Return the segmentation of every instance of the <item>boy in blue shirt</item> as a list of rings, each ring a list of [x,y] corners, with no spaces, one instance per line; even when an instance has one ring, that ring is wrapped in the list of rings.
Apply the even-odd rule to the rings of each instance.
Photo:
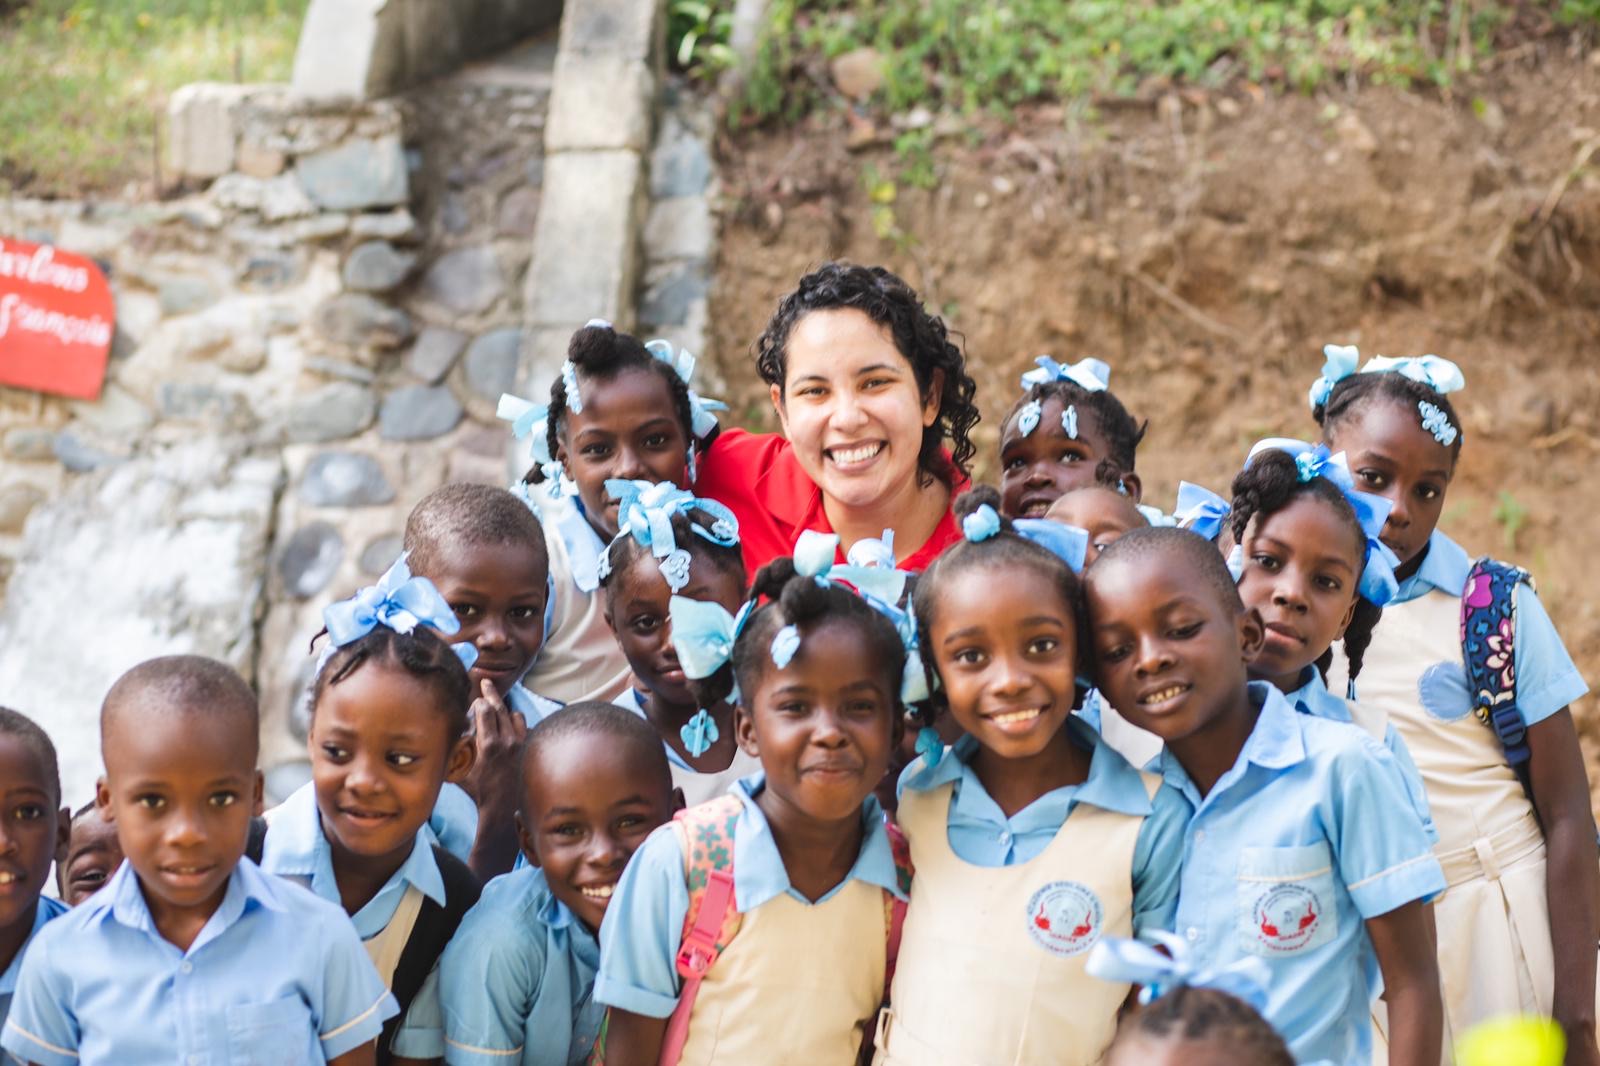
[[[106,772],[96,789],[104,817],[114,824],[127,860],[100,893],[50,925],[36,938],[26,957],[0,1045],[19,1060],[49,1066],[162,1066],[258,1061],[370,1066],[383,1021],[398,1011],[343,913],[301,888],[264,874],[244,856],[251,818],[261,805],[257,702],[246,684],[226,665],[193,655],[151,659],[126,673],[109,691],[101,711],[101,743]]]
[[[515,820],[523,852],[531,865],[494,879],[465,918],[440,961],[440,983],[448,1066],[484,1066],[513,1063],[523,1066],[576,1066],[584,1061],[597,1036],[606,1009],[592,998],[599,954],[596,936],[614,887],[633,852],[654,829],[669,819],[674,805],[670,770],[657,733],[643,718],[609,704],[592,702],[572,705],[541,721],[530,731],[522,765],[522,803]]]
[[[67,910],[59,901],[41,896],[52,862],[64,850],[70,823],[65,809],[60,809],[60,782],[56,752],[47,735],[36,723],[14,710],[0,707],[0,1025],[5,1021],[26,950],[38,931]]]
[[[1194,809],[1186,833],[1175,933],[1189,943],[1199,967],[1221,969],[1243,958],[1261,959],[1271,971],[1264,1016],[1285,1037],[1298,1061],[1360,1066],[1372,1061],[1371,1002],[1382,987],[1391,1019],[1388,1061],[1395,1066],[1432,1066],[1441,1060],[1442,1005],[1427,904],[1446,884],[1398,765],[1389,751],[1357,726],[1298,713],[1270,682],[1248,682],[1247,666],[1261,650],[1264,631],[1259,612],[1244,607],[1231,576],[1212,544],[1186,529],[1137,529],[1113,543],[1087,572],[1086,600],[1096,685],[1128,721],[1161,737],[1166,747],[1151,765]]]

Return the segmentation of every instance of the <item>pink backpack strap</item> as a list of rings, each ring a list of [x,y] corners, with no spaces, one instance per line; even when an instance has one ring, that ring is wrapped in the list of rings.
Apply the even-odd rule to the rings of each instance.
[[[728,795],[677,813],[673,824],[684,852],[689,901],[676,967],[682,982],[678,1003],[667,1023],[658,1066],[677,1066],[687,1039],[695,1001],[702,980],[738,929],[742,919],[736,908],[734,885],[734,825],[743,807],[737,796]]]

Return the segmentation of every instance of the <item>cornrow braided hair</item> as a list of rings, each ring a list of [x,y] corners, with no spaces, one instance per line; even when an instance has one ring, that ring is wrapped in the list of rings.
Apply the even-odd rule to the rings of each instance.
[[[698,452],[703,445],[694,436],[688,386],[672,366],[654,356],[636,336],[618,331],[608,325],[591,324],[576,331],[569,342],[567,359],[572,363],[578,381],[609,382],[628,370],[644,370],[658,374],[668,386],[677,419],[690,446]],[[547,444],[550,456],[556,456],[568,412],[568,397],[564,377],[558,374],[551,385],[546,426]],[[527,484],[539,484],[546,478],[536,463],[523,478]]]
[[[1252,520],[1263,521],[1300,498],[1313,498],[1330,507],[1349,528],[1357,548],[1357,560],[1364,560],[1367,552],[1366,536],[1355,511],[1338,487],[1323,476],[1300,482],[1294,458],[1282,450],[1269,449],[1262,452],[1233,480],[1230,522],[1235,543],[1243,543],[1244,533]],[[1351,681],[1359,674],[1374,629],[1382,615],[1382,609],[1365,598],[1357,596],[1354,616],[1344,635],[1343,643]],[[1314,661],[1325,682],[1333,657],[1331,646]]]
[[[1002,433],[1026,403],[1051,399],[1059,399],[1063,407],[1070,405],[1093,412],[1110,453],[1108,457],[1124,472],[1134,472],[1136,468],[1136,451],[1148,428],[1148,422],[1137,422],[1111,390],[1089,391],[1071,380],[1054,380],[1032,385],[1018,398],[1002,420]]]
[[[779,557],[759,570],[746,599],[768,601],[754,611],[737,640],[729,663],[708,677],[688,683],[699,707],[712,707],[727,700],[737,679],[738,689],[747,700],[756,692],[767,670],[773,668],[770,650],[774,636],[785,625],[797,626],[803,637],[807,631],[826,625],[847,624],[857,627],[873,654],[873,660],[883,668],[887,688],[897,700],[907,652],[893,623],[858,594],[838,584],[820,584],[815,578],[797,573],[791,557]]]
[[[1035,570],[1045,587],[1055,587],[1074,622],[1075,634],[1078,642],[1077,661],[1085,661],[1086,629],[1081,622],[1081,592],[1078,577],[1060,557],[1017,533],[1010,518],[1000,516],[1000,532],[979,542],[962,539],[948,546],[918,579],[913,599],[919,648],[931,649],[931,630],[940,606],[939,587],[955,575],[975,566],[1021,566]],[[931,726],[948,708],[947,698],[938,680],[935,658],[928,650],[922,655],[930,698],[910,709],[914,722],[921,727]],[[965,492],[955,501],[954,510],[958,524],[987,504],[999,515],[1001,494],[993,486],[982,485]]]
[[[757,370],[764,382],[783,389],[786,380],[787,344],[798,321],[813,311],[847,308],[858,310],[891,333],[896,347],[911,366],[920,394],[927,396],[940,376],[939,417],[924,430],[918,457],[919,471],[953,488],[957,479],[970,476],[969,464],[977,449],[969,437],[981,414],[975,400],[976,384],[966,370],[965,357],[942,320],[925,309],[915,291],[898,276],[881,267],[866,267],[831,261],[801,278],[795,290],[782,299],[757,342]],[[948,457],[944,451],[946,439],[951,444]]]
[[[1337,429],[1373,403],[1384,400],[1400,404],[1416,416],[1419,403],[1425,402],[1440,408],[1458,432],[1450,447],[1452,462],[1458,461],[1463,441],[1462,424],[1447,396],[1439,392],[1427,383],[1415,380],[1399,372],[1352,373],[1335,384],[1324,403],[1313,408],[1312,415],[1320,427],[1325,441],[1331,440]]]
[[[406,635],[379,624],[363,637],[335,649],[319,669],[313,685],[310,704],[313,714],[325,691],[349,678],[366,663],[378,663],[403,670],[427,684],[437,696],[439,708],[446,714],[451,738],[466,734],[472,689],[467,670],[451,646],[431,626],[419,625]]]
[[[1183,985],[1175,988],[1125,1017],[1118,1029],[1118,1043],[1127,1036],[1136,1035],[1161,1040],[1208,1043],[1227,1050],[1232,1061],[1242,1066],[1294,1066],[1294,1060],[1283,1038],[1249,1005],[1231,994],[1210,988]]]

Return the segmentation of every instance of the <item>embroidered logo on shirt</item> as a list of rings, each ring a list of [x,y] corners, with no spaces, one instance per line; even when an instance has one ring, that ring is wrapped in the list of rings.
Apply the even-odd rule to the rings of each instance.
[[[1100,938],[1103,927],[1103,907],[1095,893],[1083,884],[1069,881],[1047,883],[1033,894],[1028,903],[1027,925],[1030,936],[1043,948],[1053,954],[1064,957],[1074,956],[1085,952]]]
[[[1428,667],[1419,678],[1418,685],[1419,701],[1427,713],[1437,720],[1449,722],[1463,719],[1473,712],[1474,707],[1465,672],[1459,663],[1439,662]]]
[[[1324,905],[1315,892],[1299,884],[1278,884],[1269,888],[1256,899],[1251,916],[1257,941],[1270,952],[1292,952],[1308,945],[1316,933],[1321,922]]]

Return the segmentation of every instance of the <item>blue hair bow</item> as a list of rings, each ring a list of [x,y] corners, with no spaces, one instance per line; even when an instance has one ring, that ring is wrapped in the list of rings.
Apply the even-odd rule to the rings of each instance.
[[[684,349],[675,349],[670,340],[656,339],[646,343],[645,347],[654,357],[670,366],[686,387],[691,413],[691,429],[695,438],[702,440],[714,432],[719,423],[713,412],[729,410],[727,405],[720,401],[701,397],[693,388],[692,380],[697,361],[696,356]]]
[[[1427,385],[1443,395],[1465,387],[1464,374],[1454,362],[1432,354],[1419,357],[1397,357],[1374,356],[1361,369],[1361,373],[1395,372],[1413,380]]]
[[[1246,1002],[1259,1013],[1265,1011],[1270,970],[1261,960],[1247,956],[1223,967],[1204,967],[1195,959],[1188,943],[1175,935],[1153,929],[1144,936],[1166,948],[1170,956],[1141,940],[1105,937],[1094,945],[1086,961],[1086,972],[1105,981],[1140,985],[1139,1002],[1146,1005],[1181,986],[1210,988],[1232,995]]]
[[[1174,516],[1179,526],[1193,531],[1209,540],[1215,541],[1230,513],[1230,502],[1203,486],[1180,480]]]
[[[671,639],[686,678],[699,680],[710,676],[731,660],[734,647],[755,607],[755,601],[747,601],[736,614],[730,614],[718,603],[673,595],[669,602],[669,616],[672,624]]]
[[[1366,539],[1366,558],[1358,586],[1360,594],[1371,603],[1382,606],[1390,602],[1399,591],[1395,571],[1399,564],[1398,557],[1381,540],[1381,533],[1393,506],[1389,500],[1357,489],[1344,452],[1332,454],[1325,444],[1312,445],[1306,442],[1289,438],[1268,438],[1254,445],[1246,459],[1245,468],[1262,452],[1270,450],[1282,451],[1294,458],[1300,482],[1307,482],[1317,477],[1325,478],[1339,488],[1354,511]]]
[[[1075,574],[1082,573],[1090,537],[1087,531],[1079,527],[1048,519],[1015,519],[1011,525],[1017,534],[1047,550],[1067,564]]]
[[[1356,346],[1325,345],[1323,349],[1325,360],[1320,376],[1311,386],[1308,397],[1312,410],[1325,405],[1335,385],[1340,381],[1356,372],[1360,354]]]
[[[617,540],[629,535],[659,560],[659,567],[672,592],[676,593],[688,584],[691,558],[687,550],[677,544],[672,527],[672,516],[699,510],[714,519],[708,528],[691,523],[694,533],[707,541],[726,547],[738,545],[738,522],[733,513],[718,501],[701,498],[668,482],[657,483],[609,478],[604,484],[608,494],[619,501]],[[609,544],[605,556],[609,560]]]
[[[374,585],[362,588],[351,598],[328,605],[322,611],[323,620],[334,646],[342,647],[364,637],[381,625],[401,634],[410,634],[420,625],[430,626],[444,635],[459,633],[460,623],[450,606],[428,578],[412,576],[407,561],[408,553],[403,553]],[[477,648],[470,642],[451,645],[466,668],[470,669],[478,657]]]
[[[1090,357],[1070,365],[1058,362],[1048,355],[1041,355],[1036,359],[1037,369],[1028,371],[1021,375],[1021,385],[1023,389],[1056,381],[1070,381],[1086,391],[1097,392],[1106,390],[1109,384],[1110,368],[1105,362]]]
[[[846,556],[849,565],[858,567],[895,569],[897,564],[893,546],[894,536],[894,529],[885,529],[880,538],[863,538],[851,546]]]
[[[549,452],[547,430],[549,409],[547,405],[537,405],[513,394],[505,393],[499,399],[496,413],[498,418],[512,423],[512,432],[517,439],[529,438],[529,455],[544,476],[554,487],[557,495],[564,496],[576,495],[576,485],[566,476],[563,466]]]
[[[1172,527],[1178,525],[1178,518],[1174,515],[1169,515],[1156,506],[1148,504],[1139,503],[1134,505],[1136,510],[1142,515],[1148,525],[1153,528]]]
[[[841,538],[834,534],[826,534],[811,529],[801,533],[795,544],[793,559],[797,573],[817,579],[819,583],[842,582],[854,587],[860,594],[891,604],[898,603],[903,593],[908,574],[889,565],[834,564]],[[869,547],[864,551],[877,553],[877,548]],[[893,532],[885,531],[891,538]]]

